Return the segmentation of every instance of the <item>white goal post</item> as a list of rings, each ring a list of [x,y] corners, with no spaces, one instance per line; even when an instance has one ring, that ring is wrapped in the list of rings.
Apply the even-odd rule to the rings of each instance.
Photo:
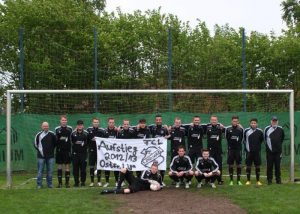
[[[294,182],[295,177],[294,172],[294,157],[295,159],[294,139],[294,90],[269,90],[261,89],[263,90],[249,89],[228,89],[220,90],[216,89],[212,90],[208,89],[168,89],[146,90],[136,90],[132,89],[128,90],[122,89],[116,90],[8,90],[6,93],[7,98],[6,119],[7,117],[6,126],[6,163],[7,185],[8,189],[12,187],[12,179],[11,156],[11,103],[13,94],[177,94],[181,93],[210,94],[214,94],[219,93],[223,94],[236,93],[266,93],[264,94],[272,93],[289,94],[289,107],[290,129],[290,181]]]

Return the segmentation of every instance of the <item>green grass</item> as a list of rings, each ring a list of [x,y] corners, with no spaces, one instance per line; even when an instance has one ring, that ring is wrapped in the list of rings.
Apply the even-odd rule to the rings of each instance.
[[[19,173],[15,173],[13,182],[15,186],[10,190],[2,189],[6,186],[5,174],[0,174],[0,198],[1,204],[0,209],[0,213],[73,213],[113,213],[114,208],[120,204],[120,201],[114,201],[111,197],[101,196],[99,193],[101,188],[91,188],[49,189],[45,188],[40,190],[35,189],[36,185],[36,181],[32,180],[25,184],[24,181],[35,176],[33,174]],[[283,176],[285,184],[281,185],[274,184],[267,186],[264,178],[262,180],[264,185],[258,188],[253,184],[250,186],[228,186],[228,178],[225,179],[225,185],[219,186],[215,190],[208,187],[205,187],[199,190],[195,188],[196,184],[194,179],[190,191],[200,192],[198,193],[212,198],[212,205],[214,197],[221,197],[226,198],[246,210],[249,214],[268,213],[287,213],[291,214],[300,212],[300,185],[288,183],[288,172],[283,170]],[[168,177],[165,182],[170,183]],[[54,175],[54,180],[56,183],[56,178]],[[245,182],[244,177],[242,182]],[[23,183],[25,185],[19,185]]]

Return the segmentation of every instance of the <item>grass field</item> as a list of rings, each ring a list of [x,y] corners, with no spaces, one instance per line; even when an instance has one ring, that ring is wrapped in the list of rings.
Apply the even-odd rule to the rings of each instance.
[[[115,208],[123,202],[117,201],[113,201],[110,197],[99,195],[101,188],[89,188],[49,189],[45,188],[39,190],[35,189],[36,184],[36,180],[31,180],[27,183],[24,183],[25,180],[32,178],[34,174],[19,173],[14,175],[14,182],[15,188],[8,190],[4,188],[6,184],[5,178],[5,174],[0,174],[0,199],[1,203],[0,208],[0,213],[55,213],[59,212],[64,213],[113,213]],[[205,195],[212,198],[212,207],[214,197],[223,197],[229,199],[234,203],[244,209],[249,213],[300,213],[300,184],[296,184],[286,183],[282,185],[264,185],[258,188],[254,185],[248,186],[228,186],[228,180],[226,177],[224,186],[219,186],[216,190],[206,187],[199,190],[195,188],[196,184],[194,183],[189,191],[196,191],[200,194]],[[284,176],[287,180],[287,171],[283,171]],[[169,178],[165,182],[170,183]],[[187,191],[185,190],[177,190],[180,191]]]

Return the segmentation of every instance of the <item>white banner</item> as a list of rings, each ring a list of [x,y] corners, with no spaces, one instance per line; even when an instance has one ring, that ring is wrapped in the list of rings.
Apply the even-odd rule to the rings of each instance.
[[[100,138],[96,137],[97,149],[97,170],[107,170],[118,171],[122,168],[126,168],[132,171],[142,171],[150,168],[153,162],[158,161],[158,170],[166,170],[167,148],[167,141],[164,137],[159,138],[137,139],[122,139],[104,138]]]

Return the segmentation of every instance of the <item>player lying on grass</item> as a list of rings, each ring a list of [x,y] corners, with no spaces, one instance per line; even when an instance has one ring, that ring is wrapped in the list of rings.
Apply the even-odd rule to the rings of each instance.
[[[157,191],[162,189],[162,180],[161,176],[158,172],[158,166],[156,162],[154,162],[151,167],[150,170],[147,170],[143,172],[141,178],[137,177],[134,176],[132,171],[129,171],[129,170],[125,168],[121,169],[117,188],[115,189],[106,189],[101,192],[101,194],[115,193],[116,194],[125,194],[134,193],[140,191],[148,190]],[[121,185],[124,180],[126,180],[129,184],[128,188],[122,189],[121,190]]]
[[[202,180],[205,179],[207,183],[208,182],[209,182],[212,188],[216,188],[215,184],[214,183],[217,178],[220,174],[219,167],[215,160],[211,157],[210,158],[209,150],[205,149],[203,149],[202,152],[202,157],[199,157],[196,164],[195,169],[196,167],[195,176],[196,180],[197,178],[198,183],[197,188],[201,188],[203,184],[202,185]]]

